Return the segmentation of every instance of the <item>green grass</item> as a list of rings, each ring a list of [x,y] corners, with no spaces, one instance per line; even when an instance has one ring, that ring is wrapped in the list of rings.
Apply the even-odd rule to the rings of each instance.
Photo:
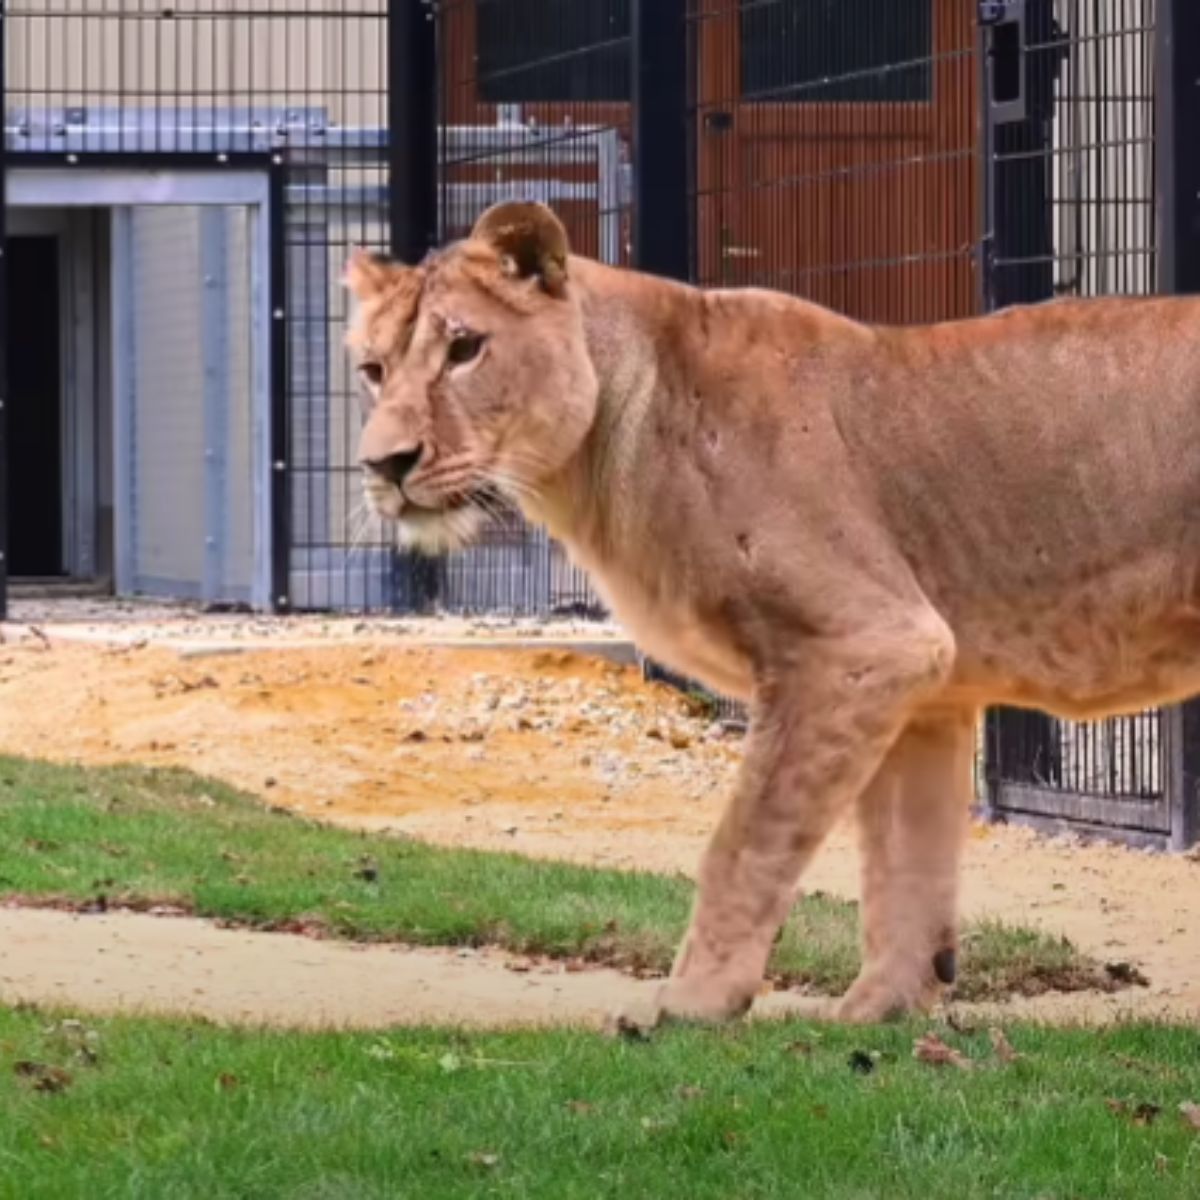
[[[1008,1034],[1023,1058],[1005,1066],[991,1054],[985,1035],[942,1034],[977,1062],[971,1071],[927,1065],[911,1057],[915,1026],[862,1029],[762,1023],[720,1031],[672,1029],[646,1042],[619,1042],[577,1031],[477,1035],[419,1030],[370,1035],[269,1033],[131,1018],[64,1027],[43,1013],[0,1009],[0,1199],[5,1200],[380,1200],[498,1196],[563,1200],[603,1198],[942,1198],[1174,1198],[1200,1196],[1200,1134],[1185,1123],[1178,1105],[1200,1098],[1200,1040],[1194,1030],[1148,1026],[1092,1031],[1013,1027]]]
[[[436,848],[405,838],[357,834],[275,812],[218,784],[184,773],[133,769],[85,770],[0,758],[0,897],[21,897],[37,903],[87,904],[102,895],[109,905],[175,904],[197,914],[269,928],[308,928],[347,938],[443,945],[496,944],[518,952],[574,957],[640,970],[666,970],[685,924],[693,891],[689,880],[640,873],[605,871],[502,854]],[[983,924],[967,931],[959,995],[965,999],[1057,988],[1106,985],[1102,974],[1063,940],[1019,929]],[[772,973],[779,979],[826,994],[844,990],[858,969],[856,906],[817,895],[798,903],[773,956]]]

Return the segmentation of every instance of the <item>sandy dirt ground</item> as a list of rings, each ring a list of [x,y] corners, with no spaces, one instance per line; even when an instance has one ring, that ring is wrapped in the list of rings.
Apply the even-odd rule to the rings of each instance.
[[[84,603],[68,610],[18,607],[0,645],[0,751],[63,761],[179,765],[210,774],[309,816],[359,827],[397,830],[443,844],[505,849],[605,866],[691,872],[728,790],[740,756],[740,738],[689,709],[674,691],[642,682],[637,668],[599,655],[628,656],[616,630],[571,623],[278,621],[199,617],[139,608],[120,614]],[[1013,1003],[1013,1013],[1100,1020],[1128,1011],[1200,1019],[1200,863],[1189,859],[1039,837],[1020,829],[981,826],[972,831],[964,882],[965,912],[1035,925],[1066,936],[1100,959],[1138,963],[1151,985],[1110,996],[1045,997]],[[269,1002],[288,956],[299,964],[295,991],[336,1024],[425,1018],[435,1010],[451,1021],[468,1010],[480,1019],[522,1009],[524,990],[552,979],[547,1008],[581,1020],[607,1006],[605,988],[637,985],[596,975],[595,986],[560,973],[517,973],[487,955],[463,958],[423,951],[410,969],[428,974],[428,987],[407,984],[401,951],[293,944],[285,937],[213,931],[213,937],[265,939],[279,950],[246,952],[238,971],[197,976],[190,1002],[181,958],[168,974],[183,981],[158,1007],[290,1021],[286,999]],[[151,941],[132,932],[155,918],[90,918],[4,913],[0,994],[42,999],[64,969],[43,938],[46,969],[38,968],[38,938],[15,939],[22,920],[59,921],[55,938],[104,947],[110,964]],[[302,974],[377,959],[391,964],[394,995],[363,1003],[355,1018],[352,986],[330,979],[325,1000]],[[857,892],[857,862],[849,829],[837,831],[804,882],[806,887],[851,897]],[[85,966],[71,976],[70,995],[104,1006],[114,1001]],[[195,972],[205,971],[206,934],[196,933]],[[464,1007],[450,995],[457,988],[472,1001]]]

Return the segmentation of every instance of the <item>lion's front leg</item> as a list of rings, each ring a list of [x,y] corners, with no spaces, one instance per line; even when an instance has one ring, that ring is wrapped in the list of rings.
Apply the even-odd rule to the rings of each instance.
[[[894,620],[885,631],[850,639],[812,639],[788,649],[791,661],[759,686],[744,765],[735,794],[703,858],[691,924],[652,1018],[725,1019],[746,1012],[759,988],[774,939],[790,907],[798,877],[848,803],[865,787],[919,700],[943,685],[953,662],[953,639],[935,614],[924,612]]]
[[[959,863],[967,831],[976,716],[973,710],[924,715],[909,724],[858,801],[862,872],[863,968],[837,1010],[844,1020],[874,1021],[929,1007],[956,977]]]

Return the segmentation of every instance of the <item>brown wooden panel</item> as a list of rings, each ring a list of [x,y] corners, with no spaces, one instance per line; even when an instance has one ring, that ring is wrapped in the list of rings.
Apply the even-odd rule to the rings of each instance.
[[[741,100],[739,0],[710,0],[697,20],[699,53],[698,174],[699,273],[706,283],[777,285],[862,319],[881,322],[920,321],[966,315],[976,310],[972,247],[976,241],[975,76],[972,6],[965,0],[933,0],[932,96],[929,102],[837,103],[754,102]]]

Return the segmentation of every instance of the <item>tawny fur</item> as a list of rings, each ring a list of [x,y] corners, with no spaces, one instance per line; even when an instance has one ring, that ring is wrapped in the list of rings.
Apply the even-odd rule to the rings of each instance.
[[[801,871],[841,813],[856,802],[863,849],[864,967],[839,1009],[846,1019],[873,1019],[929,1004],[952,971],[957,935],[958,861],[966,831],[973,729],[981,706],[1001,703],[1090,718],[1180,699],[1200,691],[1200,299],[1063,301],[917,329],[868,327],[797,299],[764,290],[704,291],[571,256],[563,269],[564,232],[549,210],[525,204],[487,213],[475,235],[410,268],[358,257],[347,277],[361,304],[350,340],[360,358],[382,366],[361,444],[364,461],[422,447],[422,459],[401,490],[367,472],[372,500],[419,544],[452,541],[481,486],[506,494],[565,544],[648,654],[752,705],[752,722],[737,790],[702,861],[694,916],[656,1014],[721,1019],[749,1007]],[[487,336],[479,356],[465,366],[447,363],[447,341],[465,328]]]

